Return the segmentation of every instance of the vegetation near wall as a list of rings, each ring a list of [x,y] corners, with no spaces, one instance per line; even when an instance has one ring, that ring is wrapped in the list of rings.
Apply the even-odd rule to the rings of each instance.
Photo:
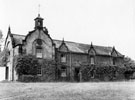
[[[15,61],[14,66],[16,66],[15,68],[19,77],[18,81],[29,82],[45,81],[48,82],[56,81],[58,80],[57,75],[58,73],[56,68],[56,62],[51,60],[39,59],[32,55],[20,55],[16,57],[15,56],[14,63]],[[126,61],[123,65],[107,65],[103,64],[97,65],[82,65],[80,72],[81,71],[80,77],[81,81],[109,81],[124,80],[131,79],[135,70],[135,66],[132,64]],[[38,72],[39,66],[41,69],[41,73],[39,76],[37,70]],[[59,65],[61,64],[57,64],[57,66]]]
[[[14,60],[15,62],[15,66],[16,66],[15,68],[19,77],[17,78],[19,78],[18,81],[29,82],[47,81],[55,81],[55,62],[51,60],[43,60],[45,59],[41,60],[40,58],[40,60],[35,57],[36,56],[30,55],[18,55],[20,56],[16,56]],[[38,75],[38,70],[39,66],[41,69],[41,75]]]
[[[36,81],[37,77],[36,78],[37,72],[37,70],[39,66],[41,66],[38,62],[37,58],[35,56],[31,55],[18,55],[20,56],[16,56],[14,60],[15,62],[15,68],[17,72],[18,76],[19,79],[17,80],[22,81],[27,81],[25,82],[30,81]]]
[[[132,74],[134,71],[134,69],[130,67],[127,67],[123,65],[114,66],[108,65],[86,65],[81,68],[82,77],[82,81],[109,81],[124,80],[129,79]],[[130,77],[126,77],[126,75],[128,76]]]
[[[55,76],[56,72],[56,66],[54,61],[50,60],[45,60],[45,59],[41,62],[42,70],[42,76],[40,77],[40,81],[47,81],[48,82],[55,81],[55,78],[56,74]]]

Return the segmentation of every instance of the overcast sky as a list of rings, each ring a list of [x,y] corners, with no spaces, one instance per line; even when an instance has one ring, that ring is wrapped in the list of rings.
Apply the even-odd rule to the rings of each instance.
[[[17,34],[22,34],[26,35],[30,30],[31,32],[34,28],[34,18],[36,18],[38,14],[38,6],[40,3],[40,14],[43,19],[44,17],[44,24],[48,29],[49,33],[53,39],[57,39],[62,40],[63,36],[66,41],[72,41],[82,43],[90,44],[91,42],[95,45],[108,46],[115,46],[116,49],[120,52],[126,56],[128,56],[135,60],[135,5],[135,1],[133,0],[0,0],[0,31],[1,29],[5,37],[7,34],[9,24],[11,28],[11,32]]]

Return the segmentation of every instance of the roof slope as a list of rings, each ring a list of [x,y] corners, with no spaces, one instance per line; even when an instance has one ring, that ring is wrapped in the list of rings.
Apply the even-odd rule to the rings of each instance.
[[[22,41],[25,39],[25,35],[12,34],[13,36],[14,41],[15,45],[22,44]]]
[[[89,44],[85,44],[73,42],[65,41],[66,44],[69,50],[73,52],[82,53],[88,53],[89,48],[90,50],[90,45]],[[108,47],[100,46],[93,45],[94,48],[96,52],[96,54],[103,55],[111,55],[112,49],[112,47]],[[54,40],[54,44],[55,43],[57,48],[61,45],[62,41],[58,40]]]
[[[77,53],[86,53],[84,54],[88,53],[89,48],[90,50],[90,45],[88,44],[77,43],[75,42],[65,41],[65,43],[67,46],[69,50],[69,51]],[[113,48],[112,47],[108,47],[100,46],[93,45],[94,48],[96,52],[96,54],[103,55],[109,55],[110,57]],[[15,45],[22,44],[22,42],[25,38],[25,36],[23,35],[12,34],[13,36],[13,40],[14,38]],[[56,45],[56,48],[59,48],[62,42],[61,40],[57,40],[53,39],[53,41]],[[117,51],[119,57],[120,56],[124,56],[122,54]]]

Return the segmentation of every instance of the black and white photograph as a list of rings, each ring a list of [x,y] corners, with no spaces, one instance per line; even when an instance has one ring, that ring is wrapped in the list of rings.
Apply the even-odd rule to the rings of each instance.
[[[135,0],[0,0],[0,100],[135,100]]]

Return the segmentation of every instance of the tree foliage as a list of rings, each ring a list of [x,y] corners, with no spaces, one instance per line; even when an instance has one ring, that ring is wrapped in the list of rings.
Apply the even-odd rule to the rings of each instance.
[[[119,77],[123,78],[122,75],[124,75],[124,72],[128,70],[127,68],[126,70],[126,67],[121,65],[117,66],[105,65],[86,65],[88,66],[83,66],[81,70],[82,74],[82,80],[85,81],[89,81],[95,79],[97,79],[103,81],[108,81],[112,80],[116,79],[114,80],[118,80],[121,78]]]
[[[37,75],[37,69],[40,65],[41,66],[38,61],[38,60],[35,56],[31,55],[18,55],[20,56],[16,57],[15,66],[16,64],[16,70],[18,75]]]
[[[0,51],[0,64],[4,66],[6,66],[7,63],[9,59],[9,51],[6,47],[1,53]]]
[[[128,67],[128,70],[135,70],[135,61],[128,57],[125,57],[124,61],[124,65],[127,69]]]

